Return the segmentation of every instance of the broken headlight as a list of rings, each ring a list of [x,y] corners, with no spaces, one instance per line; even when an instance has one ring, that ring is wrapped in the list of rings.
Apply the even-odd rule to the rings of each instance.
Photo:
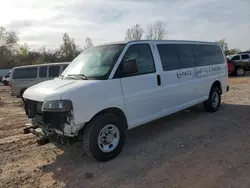
[[[57,100],[53,101],[49,101],[43,102],[42,107],[42,111],[53,112],[68,112],[72,110],[73,110],[73,106],[71,101],[69,100]]]

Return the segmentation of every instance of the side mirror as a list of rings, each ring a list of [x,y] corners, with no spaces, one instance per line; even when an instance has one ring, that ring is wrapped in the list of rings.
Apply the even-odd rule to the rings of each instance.
[[[128,59],[130,60],[124,61],[122,63],[122,71],[125,75],[129,74],[133,74],[138,72],[138,68],[137,66],[136,59]]]

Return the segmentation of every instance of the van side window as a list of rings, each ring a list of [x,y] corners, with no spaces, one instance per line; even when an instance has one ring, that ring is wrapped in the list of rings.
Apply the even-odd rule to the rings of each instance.
[[[195,55],[196,63],[197,66],[204,66],[218,64],[223,64],[224,62],[224,57],[222,52],[219,46],[217,45],[208,45],[198,44],[194,46]]]
[[[163,70],[165,71],[169,71],[179,69],[179,63],[178,54],[176,48],[171,44],[158,44],[157,46],[160,56]]]
[[[237,55],[232,58],[233,62],[235,60],[240,60],[240,56],[238,55]]]
[[[49,77],[58,77],[60,72],[60,66],[50,66],[49,69]]]
[[[131,75],[125,75],[128,76],[132,76],[136,75],[152,73],[155,72],[155,66],[151,50],[149,45],[147,44],[137,44],[129,47],[129,48],[125,54],[122,62],[126,61],[130,59],[135,59],[137,64],[138,69],[138,73]]]
[[[16,69],[13,74],[13,79],[28,79],[37,78],[37,67],[33,68],[33,67],[31,68],[24,68]]]
[[[39,70],[39,78],[46,78],[47,76],[47,67],[40,67]]]
[[[243,60],[244,59],[249,59],[250,58],[249,55],[246,54],[241,56]]]
[[[193,45],[189,44],[176,44],[174,45],[173,46],[173,47],[176,46],[178,54],[180,65],[180,69],[190,68],[195,66],[195,59],[193,49]]]

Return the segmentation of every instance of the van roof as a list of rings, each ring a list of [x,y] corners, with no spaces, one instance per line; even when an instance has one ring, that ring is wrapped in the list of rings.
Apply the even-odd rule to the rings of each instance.
[[[29,65],[21,66],[13,67],[13,69],[21,68],[36,67],[44,66],[53,65],[59,65],[68,64],[71,62],[57,62],[53,63],[47,63],[43,64]]]
[[[120,44],[137,43],[143,43],[147,42],[155,44],[156,43],[165,43],[163,42],[170,43],[182,43],[199,44],[215,44],[219,45],[219,43],[215,42],[202,41],[198,41],[184,40],[131,40],[129,41],[120,41],[108,43],[106,43],[98,45],[99,46],[109,45]]]

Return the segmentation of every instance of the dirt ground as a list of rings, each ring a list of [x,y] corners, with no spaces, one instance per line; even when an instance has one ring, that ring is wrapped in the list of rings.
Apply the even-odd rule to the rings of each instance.
[[[230,78],[230,92],[223,96],[221,108],[219,112],[212,114],[205,112],[202,107],[196,107],[153,122],[129,131],[127,142],[121,154],[115,159],[105,163],[96,162],[89,159],[83,154],[81,142],[71,147],[67,145],[58,147],[51,143],[43,146],[37,146],[36,137],[31,134],[24,135],[22,129],[28,121],[24,113],[20,99],[10,97],[8,87],[0,86],[0,187],[75,187],[98,187],[111,188],[120,187],[125,188],[132,187],[141,188],[139,187],[196,188],[250,188],[250,183],[250,77]]]

